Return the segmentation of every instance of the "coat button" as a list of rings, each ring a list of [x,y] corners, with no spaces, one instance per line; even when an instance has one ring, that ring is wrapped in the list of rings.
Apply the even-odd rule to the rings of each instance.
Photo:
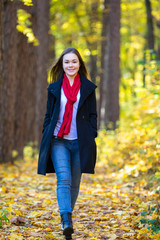
[[[85,117],[83,114],[82,118],[84,119]]]

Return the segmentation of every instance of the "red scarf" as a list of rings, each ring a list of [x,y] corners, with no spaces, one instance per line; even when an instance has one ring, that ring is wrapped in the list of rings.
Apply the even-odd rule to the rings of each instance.
[[[70,83],[65,73],[64,76],[62,85],[64,93],[67,99],[67,104],[66,102],[65,110],[63,118],[63,121],[59,131],[57,137],[59,137],[63,138],[63,135],[67,135],[70,131],[71,124],[73,111],[73,105],[77,100],[77,95],[79,91],[81,84],[80,77],[78,73],[77,72],[76,78],[75,76],[74,82],[72,86],[70,86]]]

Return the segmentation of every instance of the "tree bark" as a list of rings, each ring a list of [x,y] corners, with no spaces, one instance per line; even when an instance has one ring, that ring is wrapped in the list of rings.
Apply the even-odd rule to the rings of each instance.
[[[3,19],[3,1],[0,1],[0,94],[1,94],[1,90],[2,78],[2,33]],[[1,99],[1,95],[0,96],[0,101]],[[0,106],[1,108],[1,104],[0,102]],[[0,116],[1,119],[1,114]],[[0,112],[1,113],[1,109]]]
[[[160,42],[158,40],[158,42],[157,45],[158,43],[157,50],[157,60],[160,60]],[[160,20],[156,19],[155,18],[156,22],[156,25],[159,30],[160,30]]]
[[[120,60],[119,56],[120,52],[120,0],[111,0],[110,3],[109,24],[108,38],[105,56],[105,68],[104,72],[105,84],[105,95],[106,100],[105,107],[105,125],[107,129],[114,129],[116,128],[116,124],[119,119],[119,88],[120,72],[120,68],[119,64]]]
[[[47,0],[39,0],[36,4],[37,27],[36,37],[37,36],[39,41],[39,45],[36,50],[37,50],[37,74],[35,88],[36,97],[35,108],[35,135],[36,141],[40,142],[42,130],[42,127],[44,116],[46,106],[47,80],[47,69],[48,65],[49,49],[49,37],[48,33],[49,29],[49,1]]]
[[[92,40],[94,41],[90,42],[91,47],[90,64],[90,75],[92,82],[96,84],[97,70],[97,53],[96,53],[98,45],[97,42],[97,40]],[[93,38],[95,38],[94,36],[98,35],[97,34],[96,23],[97,25],[98,19],[98,9],[99,1],[94,1],[91,3],[91,7],[90,22],[90,35],[93,35]]]
[[[15,116],[16,114],[15,121],[15,136],[14,147],[18,152],[19,156],[22,157],[23,155],[23,149],[26,144],[30,142],[36,142],[35,131],[35,85],[37,73],[36,67],[37,67],[36,61],[37,62],[36,48],[33,43],[29,43],[26,36],[18,31],[17,50],[18,57],[17,62],[17,75],[16,79],[17,79],[16,95]],[[32,29],[35,33],[37,28],[37,23],[36,8],[35,4],[31,7],[25,6],[21,3],[19,3],[19,8],[23,9],[31,14]]]
[[[14,147],[18,152],[19,156],[23,157],[23,149],[26,143],[26,137],[27,117],[27,92],[28,74],[29,70],[30,72],[28,57],[28,44],[26,36],[21,33],[18,33],[17,50],[18,57],[17,62],[17,72],[16,81],[17,79],[16,85],[17,85],[16,90],[16,94],[15,115],[15,136]]]
[[[157,60],[160,60],[160,45],[158,45],[157,50]]]
[[[105,106],[105,101],[104,103],[105,98],[104,93],[104,78],[105,78],[104,74],[104,70],[105,54],[107,43],[108,39],[107,38],[108,29],[109,25],[109,0],[104,0],[104,5],[103,3],[104,9],[103,7],[102,24],[101,42],[101,62],[100,77],[99,92],[98,117],[98,130],[100,127],[101,123],[105,122],[104,121],[104,115],[102,112]]]
[[[16,96],[15,98],[16,86],[16,69],[17,53],[16,49],[17,41],[17,32],[16,28],[17,14],[17,6],[16,2],[7,1],[3,0],[3,20],[2,43],[2,70],[1,91],[1,95],[0,93],[1,99],[1,122],[0,143],[1,147],[0,152],[0,162],[12,162],[12,152],[14,144],[14,130],[15,108],[15,102]]]
[[[55,36],[54,36],[50,34],[49,37],[49,63],[50,65],[54,63],[53,62],[55,61],[56,56],[55,47],[56,41]]]
[[[15,148],[22,157],[24,145],[29,141],[40,141],[43,121],[46,104],[47,73],[48,53],[49,8],[49,1],[44,0],[36,1],[34,0],[34,7],[24,7],[22,3],[14,1],[4,1],[0,5],[0,10],[2,14],[0,20],[0,67],[2,70],[0,76],[0,114],[1,118],[0,145],[0,162],[8,162],[12,161],[12,150]],[[18,32],[16,28],[17,20],[17,8],[27,8],[32,15],[33,29],[38,37],[40,45],[36,47],[27,42],[27,38],[23,34]]]
[[[37,71],[36,66],[37,68],[36,60],[37,62],[36,47],[32,44],[28,44],[27,47],[27,54],[28,52],[27,59],[28,59],[27,63],[28,67],[27,75],[26,88],[27,94],[26,100],[27,104],[26,108],[27,110],[26,117],[27,121],[26,126],[26,143],[36,141],[35,132],[35,100],[36,102],[35,93],[35,85],[37,73]],[[29,10],[29,12],[31,15],[32,29],[35,35],[37,26],[36,7],[34,1],[33,2],[34,3],[33,5]]]
[[[153,24],[152,9],[150,0],[145,0],[145,3],[147,15],[147,25],[148,41],[148,48],[150,49],[154,49],[154,29]]]

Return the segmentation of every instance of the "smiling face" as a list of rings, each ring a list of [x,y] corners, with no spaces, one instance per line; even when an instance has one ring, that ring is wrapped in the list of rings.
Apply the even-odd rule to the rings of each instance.
[[[78,58],[76,54],[74,53],[68,53],[64,55],[63,58],[63,69],[66,74],[68,78],[74,78],[77,74],[79,70],[80,66],[80,63]]]

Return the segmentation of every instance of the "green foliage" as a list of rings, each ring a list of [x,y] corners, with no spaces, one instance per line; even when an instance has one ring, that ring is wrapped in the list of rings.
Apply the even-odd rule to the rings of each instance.
[[[156,207],[152,207],[152,208],[149,207],[148,211],[144,212],[141,213],[141,216],[144,216],[140,219],[140,223],[144,224],[144,226],[145,224],[150,231],[150,228],[153,232],[158,233],[160,230],[160,213],[159,208],[157,205]]]
[[[0,228],[2,226],[3,222],[3,221],[8,222],[9,222],[9,220],[7,216],[8,215],[8,211],[7,210],[3,210],[0,216]]]
[[[156,172],[154,176],[156,178],[154,179],[160,180],[160,172],[158,172],[160,171]]]
[[[160,194],[160,184],[159,184],[160,182],[160,170],[156,172],[155,173],[153,176],[153,182],[156,182],[157,185],[159,185],[158,187],[156,192]]]
[[[38,40],[34,35],[33,31],[31,27],[32,24],[30,20],[31,15],[26,11],[22,9],[18,9],[17,12],[17,19],[18,17],[17,24],[17,30],[27,36],[28,42],[33,43],[36,47],[38,44]]]
[[[141,1],[136,0],[131,2],[129,1],[123,0],[121,4],[121,52],[120,56],[121,60],[121,74],[120,97],[120,101],[123,102],[134,102],[136,98],[137,94],[136,89],[143,87],[143,78],[144,72],[146,77],[146,88],[151,87],[151,85],[159,84],[160,77],[160,73],[159,62],[156,55],[157,47],[160,46],[160,42],[158,36],[160,31],[155,22],[160,20],[160,14],[159,16],[160,9],[160,5],[159,1],[151,1],[152,7],[152,13],[154,21],[155,47],[155,51],[147,49],[148,50],[144,51],[147,45],[147,19],[146,12],[145,1],[139,0]],[[146,59],[144,59],[144,55],[146,55]]]
[[[143,86],[143,68],[145,63],[147,87],[151,84],[156,84],[160,77],[160,73],[158,67],[159,63],[156,59],[156,54],[152,51],[152,60],[146,62],[144,59],[144,49],[146,48],[147,40],[147,22],[145,1],[141,0],[130,1],[128,0],[122,0],[121,3],[121,50],[120,55],[121,63],[121,76],[120,97],[120,101],[134,101],[136,96],[135,89]],[[97,1],[84,1],[69,0],[63,1],[60,5],[58,0],[51,0],[50,7],[50,34],[54,36],[54,47],[56,55],[58,57],[64,48],[72,46],[78,48],[89,67],[90,55],[97,55],[97,64],[99,71],[101,52],[101,41],[103,1],[98,1],[98,12],[96,22],[94,19],[92,8],[93,4]],[[159,38],[159,30],[155,23],[160,20],[159,10],[160,12],[160,5],[158,1],[154,1],[152,4],[152,12],[154,19],[154,27],[156,43],[156,46],[160,45]],[[99,82],[99,76],[97,76],[97,82]]]
[[[147,77],[147,85],[152,85],[152,84],[156,85],[159,84],[160,76],[160,70],[159,63],[156,52],[152,49],[148,49],[144,51],[144,58],[137,61],[137,62],[140,66],[142,64],[145,70],[143,72]]]
[[[151,173],[152,178],[145,179],[154,187],[155,191],[158,191],[158,184],[159,172],[160,168],[159,161],[160,154],[159,141],[160,117],[159,119],[160,114],[159,109],[160,95],[157,93],[160,90],[157,86],[157,92],[153,91],[145,89],[137,89],[137,100],[136,105],[132,105],[130,102],[125,104],[125,103],[122,104],[123,116],[120,120],[120,125],[118,129],[114,132],[108,131],[103,130],[99,132],[99,137],[97,141],[99,151],[98,155],[100,161],[104,162],[105,165],[108,166],[108,171],[119,171],[119,177],[126,177],[130,176],[135,177],[142,176],[147,178],[146,173]]]
[[[59,5],[59,1],[51,0],[50,7],[50,34],[54,36],[55,40],[55,46],[56,56],[59,56],[64,49],[71,46],[77,48],[81,53],[85,61],[89,62],[89,57],[92,53],[92,55],[99,54],[99,50],[94,46],[95,44],[99,46],[101,39],[100,40],[101,30],[101,23],[102,5],[98,4],[98,12],[97,21],[93,27],[92,5],[95,1],[78,1],[74,0],[70,1],[70,0],[63,1],[63,3]]]

